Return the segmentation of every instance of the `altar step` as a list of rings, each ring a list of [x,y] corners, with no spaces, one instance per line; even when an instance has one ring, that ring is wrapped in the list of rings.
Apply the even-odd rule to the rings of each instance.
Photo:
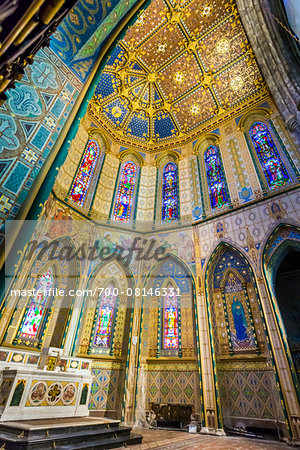
[[[118,420],[103,419],[87,417],[87,418],[50,419],[0,423],[0,449],[11,450],[45,450],[57,448],[57,450],[103,449],[110,449],[142,443],[142,436],[130,432],[132,428],[121,426]]]

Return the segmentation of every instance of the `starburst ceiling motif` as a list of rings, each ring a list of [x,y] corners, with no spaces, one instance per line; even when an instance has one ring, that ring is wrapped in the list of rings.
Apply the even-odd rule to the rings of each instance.
[[[115,46],[103,70],[92,101],[89,106],[89,112],[96,124],[108,132],[111,138],[123,145],[131,145],[152,152],[164,148],[177,146],[195,139],[200,135],[215,128],[223,121],[240,114],[245,110],[268,96],[268,91],[260,73],[257,63],[244,31],[234,0],[195,0],[175,2],[168,0],[153,0],[148,7],[139,14],[135,22],[126,32],[124,36]]]

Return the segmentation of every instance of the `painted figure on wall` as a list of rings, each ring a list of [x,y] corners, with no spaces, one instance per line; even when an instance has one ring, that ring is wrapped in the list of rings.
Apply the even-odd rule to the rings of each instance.
[[[241,279],[237,275],[232,272],[228,272],[225,284],[225,295],[229,319],[231,340],[234,348],[238,350],[255,348],[254,334],[249,325],[250,323],[249,313],[246,307],[246,302],[244,290]],[[241,265],[237,259],[237,262],[237,267]]]
[[[173,287],[169,286],[167,289],[167,294],[163,297],[164,309],[164,324],[163,349],[179,349],[179,339],[178,316],[178,300]]]
[[[113,321],[116,304],[116,300],[115,289],[113,284],[109,284],[104,290],[101,295],[100,302],[98,317],[96,325],[96,328],[94,340],[94,346],[102,348],[109,348],[111,343],[111,338]]]
[[[194,244],[190,236],[189,236],[184,232],[180,232],[178,236],[179,236],[179,240],[177,245],[178,247],[178,255],[182,260],[187,261],[191,261],[195,259],[195,249]]]
[[[237,295],[233,295],[232,300],[232,317],[233,315],[234,324],[236,332],[236,337],[238,341],[243,341],[247,339],[248,339],[247,331],[248,329],[247,321],[246,320],[244,308]]]
[[[19,336],[26,338],[32,339],[36,339],[41,326],[41,324],[48,301],[51,297],[51,290],[54,286],[54,280],[53,269],[49,268],[47,272],[40,276],[35,286],[36,293],[30,302],[29,306],[26,313],[19,331]]]
[[[82,207],[84,203],[96,164],[98,159],[99,153],[99,146],[95,140],[89,140],[80,165],[78,169],[69,194],[70,199],[74,201],[78,205]]]
[[[162,220],[167,221],[178,220],[178,198],[177,175],[177,168],[175,163],[169,163],[164,167],[163,174],[162,199]]]
[[[132,162],[126,162],[123,167],[118,191],[116,203],[114,211],[113,219],[117,221],[121,221],[126,223],[129,222],[130,218],[133,200],[133,197],[136,179],[137,169],[136,165]]]
[[[228,198],[225,181],[225,177],[218,149],[214,146],[210,146],[206,151],[204,155],[204,158],[206,170],[210,200],[212,209],[220,208],[228,203]]]
[[[257,122],[252,125],[249,132],[256,151],[257,155],[270,189],[272,189],[281,186],[290,181],[291,181],[288,173],[283,163],[280,155],[277,149],[273,139],[266,125],[261,122]]]

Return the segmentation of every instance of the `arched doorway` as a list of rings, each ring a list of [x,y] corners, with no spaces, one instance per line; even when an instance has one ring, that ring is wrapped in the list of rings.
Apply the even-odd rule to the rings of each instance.
[[[300,300],[299,296],[300,290],[300,249],[292,249],[289,250],[282,260],[278,268],[274,281],[275,293],[287,337],[288,342],[298,378],[300,382]]]

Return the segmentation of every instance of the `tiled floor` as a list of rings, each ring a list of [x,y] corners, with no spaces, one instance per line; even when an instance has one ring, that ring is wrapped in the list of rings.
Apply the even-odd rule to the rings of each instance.
[[[223,450],[275,450],[284,449],[288,450],[289,447],[283,443],[267,441],[263,441],[245,438],[235,437],[225,437],[202,435],[194,435],[183,432],[159,430],[137,429],[133,429],[134,433],[143,434],[143,442],[142,444],[129,447],[135,450],[157,449],[164,450],[196,450],[201,449],[210,450],[214,450],[218,449]]]

